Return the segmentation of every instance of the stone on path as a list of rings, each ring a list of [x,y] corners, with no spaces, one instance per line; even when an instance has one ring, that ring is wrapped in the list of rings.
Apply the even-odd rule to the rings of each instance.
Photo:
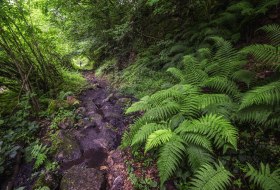
[[[72,168],[66,171],[62,179],[60,187],[60,190],[101,190],[106,189],[106,181],[103,172],[93,168],[85,168],[81,166],[73,166]]]

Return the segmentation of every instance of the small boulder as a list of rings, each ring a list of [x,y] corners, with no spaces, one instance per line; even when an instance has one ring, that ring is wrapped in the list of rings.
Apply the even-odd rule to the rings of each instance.
[[[69,135],[67,135],[62,132],[61,131],[60,137],[61,135],[61,143],[58,149],[58,154],[57,152],[56,158],[61,164],[62,162],[62,166],[70,165],[74,162],[76,162],[81,159],[82,155],[79,144],[78,143],[75,138]]]
[[[72,168],[65,172],[61,181],[60,188],[60,190],[97,190],[106,189],[106,181],[103,172],[93,168],[85,168],[81,166],[73,166]]]
[[[122,190],[124,185],[124,181],[122,177],[120,176],[119,176],[114,180],[113,185],[111,189],[112,190]]]
[[[127,106],[131,104],[131,99],[129,98],[121,98],[117,100],[116,104],[120,105],[121,106]]]
[[[82,116],[86,114],[86,108],[84,107],[80,107],[76,109],[75,112],[76,115]]]

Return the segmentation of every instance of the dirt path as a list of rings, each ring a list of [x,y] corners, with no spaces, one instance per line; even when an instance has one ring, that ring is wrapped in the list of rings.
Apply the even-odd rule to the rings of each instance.
[[[89,190],[110,189],[115,190],[119,189],[128,190],[132,189],[130,184],[127,179],[122,152],[116,148],[120,145],[121,137],[124,131],[129,124],[130,119],[123,114],[123,106],[132,100],[131,99],[111,90],[104,80],[96,79],[92,73],[85,73],[84,76],[93,87],[84,91],[79,97],[80,105],[76,112],[81,118],[77,124],[79,127],[76,129],[66,129],[61,131],[60,136],[63,141],[63,145],[58,154],[57,159],[61,164],[63,175],[60,186],[60,190]]]

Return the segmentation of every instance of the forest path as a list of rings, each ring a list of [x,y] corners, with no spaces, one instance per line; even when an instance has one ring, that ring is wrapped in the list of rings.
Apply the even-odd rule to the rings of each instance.
[[[63,144],[57,155],[57,160],[61,163],[61,167],[63,175],[59,189],[64,190],[98,190],[102,189],[121,190],[132,189],[128,181],[122,152],[117,148],[120,144],[122,134],[129,124],[131,119],[125,116],[123,112],[123,107],[131,101],[131,97],[126,97],[115,91],[109,86],[105,80],[99,79],[89,72],[85,72],[84,76],[92,87],[82,92],[79,96],[80,106],[75,112],[81,119],[75,124],[78,128],[67,129],[61,130],[60,136],[62,140]]]

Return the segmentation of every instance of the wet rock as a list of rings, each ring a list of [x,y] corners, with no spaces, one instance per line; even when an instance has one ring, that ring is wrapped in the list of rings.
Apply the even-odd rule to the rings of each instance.
[[[86,111],[86,108],[84,107],[80,107],[75,110],[75,114],[81,116],[85,115]]]
[[[116,107],[113,106],[109,104],[108,105],[104,105],[101,109],[105,118],[111,119],[112,118],[120,118],[121,116],[121,110]]]
[[[108,155],[104,148],[98,147],[100,148],[90,150],[90,151],[85,152],[84,157],[85,155],[85,163],[88,168],[100,168],[101,165],[105,164],[105,161]]]
[[[74,122],[73,119],[69,118],[64,119],[62,122],[61,122],[58,124],[59,128],[64,129],[70,128],[74,126]]]
[[[114,180],[113,185],[111,189],[112,190],[122,190],[123,189],[124,181],[122,177],[120,176],[119,176]]]
[[[31,189],[35,189],[46,186],[50,188],[51,189],[55,189],[59,186],[59,182],[58,178],[59,179],[54,173],[46,172],[47,173],[42,173],[35,182],[34,181],[33,188]]]
[[[106,181],[103,172],[96,170],[98,169],[90,168],[86,168],[79,166],[73,166],[73,167],[64,173],[60,186],[60,190],[98,190],[105,189]]]
[[[98,126],[101,126],[102,124],[103,117],[99,114],[95,113],[93,115],[92,113],[89,117],[89,119],[94,125]]]
[[[116,104],[120,105],[121,106],[127,106],[131,104],[131,99],[129,98],[121,98],[117,100]]]
[[[80,131],[77,135],[76,135],[80,143],[80,145],[83,151],[86,152],[90,150],[95,149],[99,147],[110,150],[115,147],[116,133],[112,130],[102,125],[100,129],[97,127],[89,127]]]
[[[80,104],[78,103],[80,103],[78,99],[77,100],[75,96],[67,96],[67,101],[66,99],[67,104],[71,106],[76,106]]]
[[[57,153],[56,158],[61,164],[62,162],[62,167],[68,168],[77,162],[82,158],[82,153],[79,145],[75,138],[70,135],[67,135],[62,132],[61,133],[61,143]]]
[[[112,92],[110,95],[106,97],[103,101],[104,102],[102,103],[107,102],[114,98],[114,94]]]

